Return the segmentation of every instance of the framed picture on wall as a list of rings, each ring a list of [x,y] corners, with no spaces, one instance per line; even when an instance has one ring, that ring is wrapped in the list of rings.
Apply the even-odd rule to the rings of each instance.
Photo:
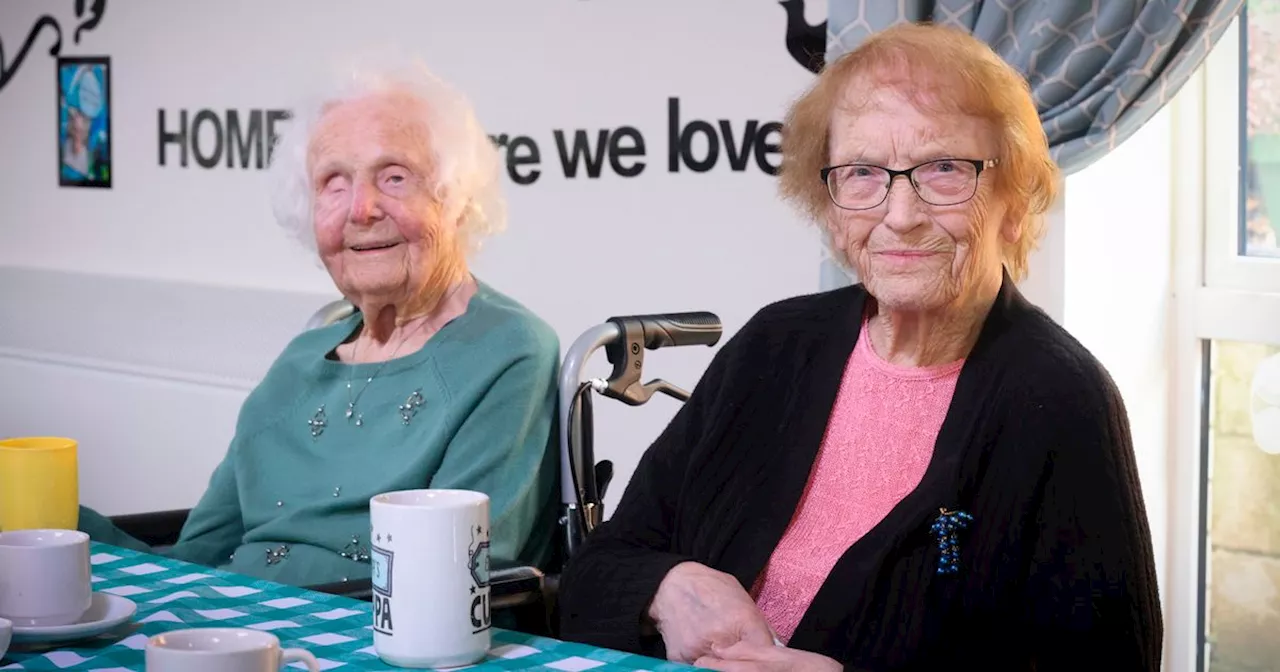
[[[58,150],[59,182],[60,186],[107,188],[112,186],[111,90],[109,57],[59,57],[57,61],[58,95]]]

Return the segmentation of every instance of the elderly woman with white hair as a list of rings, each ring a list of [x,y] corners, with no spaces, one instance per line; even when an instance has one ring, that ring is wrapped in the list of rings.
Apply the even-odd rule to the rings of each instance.
[[[553,552],[558,458],[552,438],[559,343],[552,329],[523,306],[470,274],[467,258],[485,235],[501,228],[504,216],[497,153],[464,98],[424,69],[416,66],[393,72],[359,73],[294,116],[274,155],[272,168],[278,187],[275,211],[280,223],[315,250],[340,293],[358,309],[350,318],[300,334],[287,346],[242,406],[232,443],[167,556],[293,585],[313,585],[369,577],[369,499],[377,493],[414,488],[463,489],[484,492],[491,498],[491,555],[495,560],[543,566]],[[88,510],[80,526],[99,540],[137,548],[140,544]]]

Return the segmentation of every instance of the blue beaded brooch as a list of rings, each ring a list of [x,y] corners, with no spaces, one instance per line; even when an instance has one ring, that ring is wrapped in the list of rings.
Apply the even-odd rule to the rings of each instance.
[[[940,554],[939,563],[937,570],[937,574],[954,574],[959,571],[958,562],[959,555],[958,532],[967,528],[973,519],[971,515],[963,511],[949,511],[945,508],[941,508],[939,516],[931,526],[931,532],[937,537]]]

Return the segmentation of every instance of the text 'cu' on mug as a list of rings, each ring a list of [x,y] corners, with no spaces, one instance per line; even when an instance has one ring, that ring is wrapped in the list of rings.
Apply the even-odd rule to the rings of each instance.
[[[489,496],[474,491],[425,489],[381,493],[370,499],[373,627],[375,651],[382,660],[394,666],[416,668],[449,668],[476,664],[484,658],[491,644]]]
[[[28,529],[77,529],[79,506],[77,443],[74,439],[59,437],[18,437],[0,440],[0,531]]]

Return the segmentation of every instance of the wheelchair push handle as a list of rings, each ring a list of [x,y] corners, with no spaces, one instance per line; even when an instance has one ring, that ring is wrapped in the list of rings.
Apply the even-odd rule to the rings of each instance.
[[[674,347],[694,345],[714,346],[719,340],[723,331],[721,321],[713,312],[696,312],[667,313],[618,317],[612,317],[607,321],[618,326],[623,333],[629,335],[629,326],[635,325],[639,326],[644,348],[654,350],[664,347]]]
[[[581,334],[568,349],[561,369],[559,391],[560,400],[561,494],[565,549],[571,556],[586,537],[603,519],[603,498],[613,475],[613,464],[607,460],[596,462],[594,449],[591,396],[593,392],[631,406],[639,406],[649,401],[655,393],[660,393],[685,402],[691,393],[660,378],[642,382],[645,351],[668,347],[699,345],[715,346],[724,333],[720,318],[712,312],[700,311],[614,316]],[[581,373],[590,356],[599,349],[604,349],[613,369],[608,377],[584,381]]]
[[[656,393],[660,392],[682,401],[687,400],[690,393],[660,378],[644,384],[641,379],[645,350],[655,350],[659,348],[690,345],[715,345],[721,337],[723,330],[719,317],[710,312],[690,312],[612,317],[607,322],[617,329],[616,337],[605,344],[607,360],[613,365],[613,370],[600,393],[633,406],[644,404]]]

